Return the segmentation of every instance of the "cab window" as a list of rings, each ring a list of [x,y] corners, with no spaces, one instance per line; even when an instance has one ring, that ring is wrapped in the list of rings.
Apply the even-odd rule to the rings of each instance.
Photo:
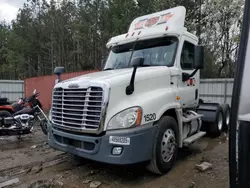
[[[189,42],[185,41],[183,45],[183,47],[181,55],[181,68],[184,70],[191,70],[193,69],[194,61],[194,50],[195,48],[194,44],[193,44]]]

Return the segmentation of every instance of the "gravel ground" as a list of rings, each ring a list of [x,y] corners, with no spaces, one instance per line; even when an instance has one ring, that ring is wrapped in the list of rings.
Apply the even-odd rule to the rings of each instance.
[[[228,169],[228,142],[227,137],[224,133],[220,138],[213,139],[206,137],[203,138],[189,148],[182,149],[179,154],[179,158],[174,167],[168,174],[161,176],[153,175],[144,168],[144,164],[140,164],[131,166],[117,166],[99,163],[87,160],[72,157],[71,155],[52,149],[46,143],[46,139],[43,135],[39,127],[36,127],[33,134],[25,136],[20,140],[15,137],[0,137],[0,183],[15,178],[19,178],[19,182],[8,187],[38,188],[53,187],[77,188],[79,187],[83,188],[88,187],[95,181],[101,182],[100,188],[127,188],[131,187],[146,188],[229,188]],[[204,161],[212,163],[212,169],[202,172],[198,171],[194,166]]]

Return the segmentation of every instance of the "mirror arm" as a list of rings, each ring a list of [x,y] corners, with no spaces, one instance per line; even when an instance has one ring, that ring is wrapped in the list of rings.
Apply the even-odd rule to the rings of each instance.
[[[199,69],[195,69],[190,75],[190,78],[194,76]]]
[[[57,74],[58,80],[58,84],[61,80],[61,74]]]
[[[134,84],[135,76],[137,68],[138,67],[134,67],[130,82],[130,83],[126,88],[126,95],[131,95],[134,91]]]
[[[191,74],[185,73],[186,72],[182,73],[182,81],[184,82],[188,80],[190,78],[194,76],[199,69],[195,69]]]

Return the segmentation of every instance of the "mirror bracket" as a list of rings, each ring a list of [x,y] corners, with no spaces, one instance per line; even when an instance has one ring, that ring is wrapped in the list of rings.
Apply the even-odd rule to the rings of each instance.
[[[134,68],[133,67],[133,71],[131,77],[130,83],[126,88],[126,95],[130,95],[133,94],[134,90],[134,84],[135,78],[137,67],[142,66],[144,61],[144,58],[142,57],[135,57],[137,58],[133,58],[132,63],[131,63]]]
[[[62,81],[61,80],[61,74],[64,73],[64,69],[65,71],[64,67],[56,67],[54,70],[54,74],[56,74],[58,78],[58,82]]]
[[[126,95],[130,95],[133,94],[134,90],[134,84],[135,76],[137,68],[138,67],[134,67],[130,82],[130,83],[126,88]]]
[[[188,80],[189,79],[194,76],[199,69],[195,69],[191,74],[189,74],[185,72],[182,73],[182,81],[184,82]]]
[[[185,72],[183,72],[182,75],[182,82],[183,82],[187,81],[190,77],[190,74],[189,74]]]

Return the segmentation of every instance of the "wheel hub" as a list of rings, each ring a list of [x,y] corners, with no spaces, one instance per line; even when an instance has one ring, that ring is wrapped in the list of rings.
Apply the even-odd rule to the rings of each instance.
[[[223,124],[223,120],[222,113],[219,114],[218,125],[218,129],[221,130],[222,130]]]
[[[228,127],[230,120],[230,114],[229,109],[226,114],[226,124]]]
[[[165,162],[169,162],[172,158],[174,154],[176,146],[176,140],[174,132],[172,129],[167,129],[163,135],[162,141],[161,144],[161,150],[162,158]]]

